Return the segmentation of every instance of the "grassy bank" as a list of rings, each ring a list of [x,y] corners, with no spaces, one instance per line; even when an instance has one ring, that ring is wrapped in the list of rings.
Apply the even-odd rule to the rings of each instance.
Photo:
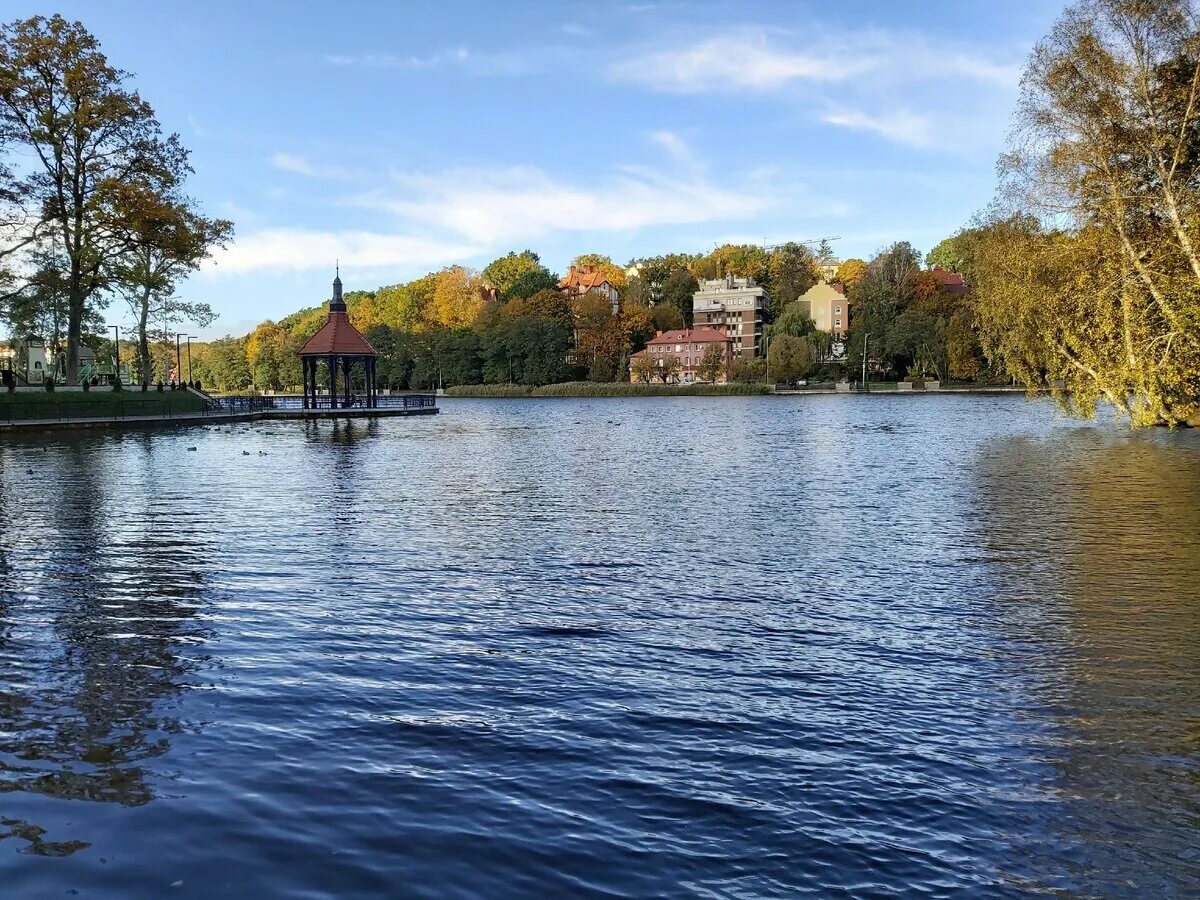
[[[577,398],[624,397],[722,396],[738,396],[767,394],[771,392],[769,387],[757,384],[679,385],[583,382],[568,382],[535,387],[509,384],[471,385],[456,386],[446,389],[446,396],[464,398],[516,398],[539,397]]]
[[[205,401],[187,391],[168,392],[129,390],[115,392],[110,389],[98,387],[90,391],[19,391],[14,393],[0,392],[0,421],[32,419],[66,420],[99,417],[119,417],[175,415],[202,411]]]

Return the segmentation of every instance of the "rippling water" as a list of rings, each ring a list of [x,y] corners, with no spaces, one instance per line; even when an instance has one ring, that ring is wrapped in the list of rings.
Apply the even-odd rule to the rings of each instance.
[[[232,896],[294,897],[584,895],[628,896],[947,895],[1185,896],[1200,892],[1200,435],[1074,423],[1016,396],[448,402],[438,418],[0,437],[0,894],[7,896]]]

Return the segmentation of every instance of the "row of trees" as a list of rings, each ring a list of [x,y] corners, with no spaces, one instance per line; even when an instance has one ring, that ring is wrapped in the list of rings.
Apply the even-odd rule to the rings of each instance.
[[[152,341],[187,319],[203,327],[214,318],[209,306],[176,298],[175,286],[233,233],[231,222],[203,217],[184,188],[192,167],[177,134],[165,134],[150,105],[130,85],[129,74],[110,65],[94,37],[83,26],[56,15],[16,21],[0,29],[0,314],[12,335],[47,334],[54,355],[65,349],[67,381],[78,383],[80,344],[102,329],[101,311],[117,297],[124,301],[137,324],[139,369],[144,384],[153,376]]]

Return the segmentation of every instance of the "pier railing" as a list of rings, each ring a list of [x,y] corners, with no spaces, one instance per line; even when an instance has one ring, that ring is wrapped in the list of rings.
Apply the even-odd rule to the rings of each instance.
[[[255,412],[277,410],[298,411],[304,409],[303,397],[294,395],[215,396],[211,398],[211,408],[224,412]],[[436,407],[436,396],[431,394],[378,395],[374,408],[415,410]],[[347,408],[343,397],[338,397],[336,409],[359,410],[367,409],[366,398],[355,397]],[[309,407],[318,410],[332,409],[331,398],[327,395],[316,397],[316,404]]]

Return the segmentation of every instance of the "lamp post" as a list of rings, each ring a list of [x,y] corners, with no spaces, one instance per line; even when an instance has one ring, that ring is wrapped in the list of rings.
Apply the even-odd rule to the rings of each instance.
[[[182,379],[181,350],[181,338],[185,336],[184,333],[176,333],[177,355],[176,382],[177,386]]]
[[[187,338],[187,347],[188,369],[188,383],[191,384],[193,379],[192,376],[192,364],[190,352],[190,341],[193,339],[198,339],[198,337],[189,335]]]
[[[120,382],[120,362],[119,339],[119,325],[106,326],[113,329],[115,333],[114,344],[114,378],[116,382]]]
[[[868,391],[867,384],[867,376],[866,372],[867,368],[867,352],[868,340],[872,333],[868,332],[864,336],[863,359],[863,389]]]

